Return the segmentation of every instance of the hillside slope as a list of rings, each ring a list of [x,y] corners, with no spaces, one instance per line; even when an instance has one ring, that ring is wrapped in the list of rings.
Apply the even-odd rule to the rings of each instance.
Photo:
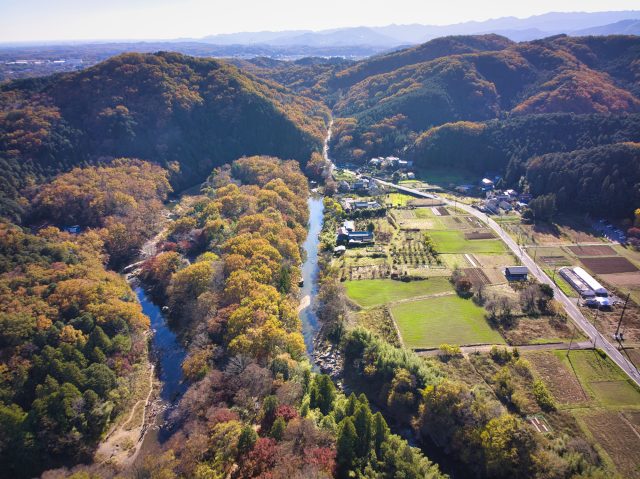
[[[7,173],[0,185],[1,214],[18,215],[21,208],[20,191],[25,187],[73,166],[124,156],[150,160],[170,168],[174,173],[172,180],[177,189],[203,180],[212,167],[223,164],[244,155],[266,154],[289,158],[305,163],[311,153],[321,147],[329,111],[321,104],[308,98],[295,95],[278,84],[241,73],[237,68],[218,60],[195,58],[173,53],[120,55],[81,72],[32,80],[18,81],[4,86],[0,91],[0,164]]]
[[[400,154],[421,132],[444,123],[465,120],[480,121],[509,116],[554,113],[600,114],[608,115],[640,112],[640,37],[618,36],[573,38],[562,36],[515,44],[496,36],[489,36],[496,43],[493,51],[447,54],[446,48],[439,57],[422,62],[416,52],[435,48],[433,42],[372,60],[363,61],[336,74],[332,84],[351,78],[365,77],[344,90],[334,109],[337,118],[334,142],[336,157],[345,160],[357,160],[377,155]],[[455,45],[473,45],[470,39],[456,40]],[[472,37],[488,48],[487,37]]]

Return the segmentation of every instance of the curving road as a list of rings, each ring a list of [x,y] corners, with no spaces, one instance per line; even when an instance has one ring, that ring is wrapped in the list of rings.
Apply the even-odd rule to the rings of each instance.
[[[553,289],[555,299],[561,303],[569,316],[586,335],[594,346],[603,350],[636,384],[640,386],[640,373],[636,367],[587,320],[577,307],[556,285],[519,245],[492,219],[487,215],[468,205],[446,199],[437,195],[426,193],[413,189],[375,178],[379,183],[416,196],[440,200],[446,204],[463,210],[484,222],[495,232],[530,272],[539,282],[549,284]]]

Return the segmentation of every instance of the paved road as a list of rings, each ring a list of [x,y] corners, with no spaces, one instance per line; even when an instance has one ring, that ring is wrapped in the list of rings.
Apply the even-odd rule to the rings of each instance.
[[[539,282],[549,284],[554,289],[554,298],[562,304],[569,316],[587,336],[593,345],[605,351],[610,358],[640,387],[640,373],[636,367],[587,320],[577,307],[555,284],[517,243],[495,221],[485,214],[470,206],[456,201],[454,206],[465,211],[486,223],[503,241],[522,263]],[[381,180],[375,179],[382,184],[417,196],[428,198],[438,199],[453,207],[455,202],[445,198]]]
[[[515,346],[521,352],[528,351],[566,350],[570,348],[568,343],[549,343],[545,344],[538,344]],[[462,346],[460,347],[462,354],[484,353],[489,352],[495,345],[490,345]],[[573,342],[570,349],[574,350],[592,349],[593,345],[590,341],[585,341],[583,342]],[[436,356],[440,354],[440,350],[437,348],[434,349],[416,350],[416,353],[423,356]],[[502,348],[506,347],[511,348],[511,346],[506,346],[503,344],[497,344],[496,346]]]

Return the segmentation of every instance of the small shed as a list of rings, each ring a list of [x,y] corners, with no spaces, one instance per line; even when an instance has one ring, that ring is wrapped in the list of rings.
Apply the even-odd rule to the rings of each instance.
[[[343,245],[338,245],[340,246],[336,246],[333,251],[335,256],[339,256],[343,255],[346,251],[346,247]]]
[[[505,277],[510,281],[526,281],[528,278],[528,268],[524,266],[509,266],[505,268]]]

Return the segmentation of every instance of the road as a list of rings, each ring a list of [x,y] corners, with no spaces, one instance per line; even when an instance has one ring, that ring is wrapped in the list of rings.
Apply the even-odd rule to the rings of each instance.
[[[566,350],[570,347],[568,343],[549,343],[545,344],[521,345],[517,347],[520,352],[528,351]],[[506,346],[503,344],[490,345],[462,346],[460,347],[462,354],[487,353],[495,346],[501,348]],[[441,354],[440,348],[431,348],[433,349],[413,350],[418,354],[424,356],[436,356]],[[585,341],[583,342],[574,342],[571,346],[572,350],[592,349],[593,345],[590,341]]]
[[[484,222],[497,234],[521,262],[539,282],[549,284],[553,289],[555,299],[561,303],[569,316],[586,335],[594,346],[603,350],[636,384],[640,386],[640,373],[636,367],[587,320],[577,307],[556,285],[519,245],[503,230],[501,226],[487,215],[468,205],[459,202],[455,202],[439,196],[388,182],[375,178],[379,183],[416,196],[441,200],[445,204],[461,209]]]

